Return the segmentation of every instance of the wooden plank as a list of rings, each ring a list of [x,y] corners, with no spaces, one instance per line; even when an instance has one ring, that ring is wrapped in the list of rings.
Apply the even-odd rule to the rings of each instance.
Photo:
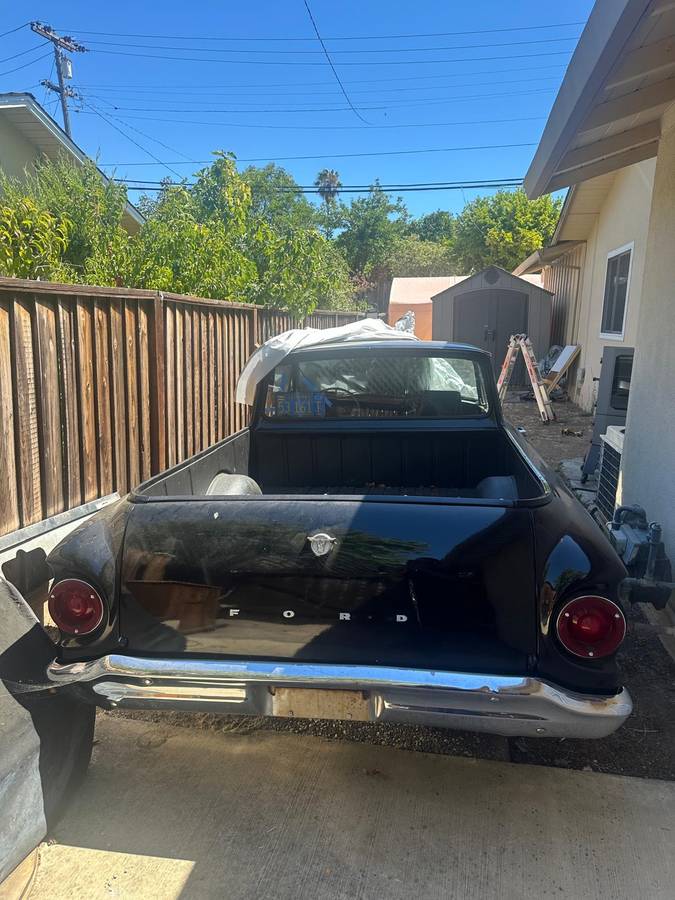
[[[208,416],[209,428],[209,445],[216,443],[216,384],[217,380],[216,369],[215,331],[215,314],[212,312],[208,312],[208,360],[209,382]]]
[[[199,316],[200,321],[201,379],[201,448],[204,449],[209,445],[209,391],[208,387],[209,375],[208,334],[208,313],[204,311],[200,311]]]
[[[177,462],[176,451],[176,423],[175,362],[176,358],[175,337],[175,309],[173,304],[165,303],[165,374],[166,388],[165,392],[166,400],[166,442],[167,466],[172,467]]]
[[[228,315],[228,355],[229,377],[229,396],[230,400],[229,411],[229,429],[230,433],[234,433],[236,429],[236,405],[234,400],[236,380],[235,365],[235,345],[236,341],[235,326],[235,313],[231,311]]]
[[[110,356],[111,370],[110,378],[112,399],[112,442],[114,481],[114,488],[122,494],[128,491],[129,486],[127,462],[125,369],[124,314],[121,300],[110,300],[109,312],[110,322],[110,338],[111,352]]]
[[[82,485],[84,502],[98,497],[97,443],[95,404],[94,349],[93,322],[91,300],[85,297],[77,297],[76,304],[77,334],[76,338],[78,389],[78,397],[80,416]]]
[[[137,329],[136,306],[134,302],[124,301],[124,328],[125,346],[126,386],[127,438],[128,476],[130,489],[140,484],[140,450],[139,417],[138,367],[137,362]]]
[[[175,314],[175,352],[174,356],[175,372],[176,447],[176,458],[178,462],[185,460],[185,391],[184,384],[185,362],[184,329],[184,318],[180,307],[176,307]]]
[[[81,449],[79,419],[75,335],[76,328],[73,302],[71,298],[57,297],[58,336],[58,360],[61,389],[62,447],[65,488],[65,498],[68,509],[82,504],[81,470]]]
[[[241,321],[238,312],[233,312],[232,317],[234,321],[234,340],[232,346],[233,353],[232,392],[234,394],[241,369]],[[241,427],[241,408],[238,403],[234,403],[234,430],[238,432]]]
[[[215,389],[216,393],[215,411],[216,425],[216,440],[222,440],[226,435],[224,420],[224,411],[225,407],[224,396],[223,369],[223,318],[222,313],[217,312],[215,322],[215,345],[214,349],[216,362],[216,385]]]
[[[113,466],[111,398],[110,341],[108,311],[108,301],[104,299],[95,299],[94,304],[95,379],[96,391],[97,460],[99,476],[99,495],[109,495],[113,490],[114,477]]]
[[[17,434],[16,449],[19,477],[18,489],[21,509],[21,525],[25,526],[43,519],[40,477],[40,454],[36,390],[32,339],[33,329],[28,297],[25,301],[16,299],[13,306],[14,386],[14,415]]]
[[[201,355],[200,332],[200,316],[197,310],[191,311],[193,341],[192,339],[192,347],[193,387],[193,418],[194,440],[194,452],[196,453],[203,448],[201,428]]]
[[[151,416],[154,407],[158,401],[150,392],[149,324],[147,306],[140,302],[137,308],[138,372],[139,394],[141,401],[139,405],[140,474],[141,480],[146,481],[152,473]],[[155,359],[155,366],[159,360]]]
[[[164,313],[165,302],[162,294],[156,294],[149,310],[149,360],[150,364],[149,375],[151,466],[153,474],[163,471],[167,464],[166,431],[165,427],[166,413],[166,395]]]
[[[193,339],[191,314],[188,309],[183,308],[184,359],[185,405],[185,451],[188,458],[194,454],[194,389],[193,378],[194,374],[193,357]]]
[[[0,419],[0,470],[3,474],[4,480],[3,488],[0,492],[0,533],[5,534],[20,527],[20,516],[15,447],[15,421],[14,416],[12,363],[10,332],[10,301],[0,301],[0,408],[2,412]]]
[[[58,367],[57,334],[57,323],[53,300],[41,299],[35,302],[35,334],[36,378],[37,397],[41,439],[41,480],[43,511],[43,516],[51,516],[65,509],[62,460],[61,414],[59,398],[60,389]]]

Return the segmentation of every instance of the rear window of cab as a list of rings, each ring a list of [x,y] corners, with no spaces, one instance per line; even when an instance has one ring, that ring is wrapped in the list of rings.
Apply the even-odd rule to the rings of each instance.
[[[290,357],[274,369],[269,379],[265,401],[265,417],[277,420],[299,419],[444,418],[482,417],[490,413],[481,367],[475,360],[460,356],[411,354],[361,353],[350,357],[342,354],[331,357]]]

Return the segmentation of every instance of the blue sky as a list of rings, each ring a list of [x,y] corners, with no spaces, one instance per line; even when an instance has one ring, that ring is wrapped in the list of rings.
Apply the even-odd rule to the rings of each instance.
[[[47,2],[28,2],[3,10],[0,34],[30,19],[41,20],[81,41],[91,52],[73,55],[73,87],[82,93],[85,104],[73,103],[72,126],[74,140],[108,170],[114,164],[117,176],[148,180],[192,174],[215,149],[232,150],[240,160],[279,161],[302,184],[311,185],[320,167],[336,167],[344,184],[368,185],[377,177],[383,184],[516,178],[524,176],[582,26],[589,15],[593,0],[572,0],[560,5],[531,0],[501,0],[393,2],[389,0],[310,0],[311,11],[350,101],[346,99],[317,40],[303,0],[262,1],[246,4],[167,0],[161,4],[119,1],[112,5],[78,1],[55,6]],[[50,46],[8,59],[42,42],[26,28],[0,38],[0,83],[0,92],[30,90],[41,103],[46,96],[39,80],[53,76]],[[404,193],[406,203],[415,216],[440,208],[456,211],[482,191],[470,190]],[[349,157],[343,154],[377,154],[429,149],[439,152]],[[47,108],[60,121],[55,95],[46,95]],[[286,157],[322,155],[315,159],[282,160]]]

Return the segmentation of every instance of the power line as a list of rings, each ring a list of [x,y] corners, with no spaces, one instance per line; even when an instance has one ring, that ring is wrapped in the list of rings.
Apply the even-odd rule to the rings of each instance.
[[[409,192],[438,191],[454,190],[499,188],[503,189],[522,186],[523,178],[517,179],[503,179],[490,181],[443,183],[444,182],[394,185],[382,185],[344,186],[340,188],[340,194],[367,193],[377,189],[387,192],[394,192],[398,193]],[[167,189],[184,189],[193,187],[195,183],[165,184],[155,182],[153,186],[116,178],[116,182],[126,184],[128,190],[147,191],[161,191]],[[315,187],[296,187],[298,188],[276,189],[274,193],[288,193],[317,195],[321,192]]]
[[[290,126],[279,124],[208,121],[191,120],[129,115],[125,114],[121,119],[126,122],[130,119],[139,119],[146,122],[157,122],[180,125],[237,128],[253,128],[271,130],[288,130]],[[494,124],[504,124],[522,121],[541,121],[547,116],[535,116],[533,117],[514,117],[492,120],[475,120],[452,122],[404,123],[391,123],[369,125],[370,129],[432,128],[468,126]],[[292,130],[332,131],[351,130],[355,129],[362,130],[362,126],[350,125],[313,125],[293,124]]]
[[[26,22],[22,24],[0,34],[0,38],[13,34],[26,27],[31,23]]]
[[[527,91],[510,91],[497,93],[469,95],[463,97],[437,98],[418,98],[413,100],[395,101],[388,101],[386,105],[361,105],[357,107],[351,104],[347,106],[291,108],[285,107],[264,108],[254,107],[246,109],[216,108],[211,107],[190,109],[146,107],[130,107],[113,105],[114,109],[120,111],[181,113],[186,115],[195,114],[225,113],[230,114],[306,113],[352,111],[363,110],[376,111],[392,108],[404,108],[421,104],[430,105],[443,105],[453,103],[506,97],[523,96],[552,92],[556,88],[546,88]],[[358,116],[369,125],[373,124]],[[185,120],[188,125],[190,120]]]
[[[346,36],[324,37],[328,41],[349,41],[439,37],[461,36],[477,34],[500,33],[511,33],[517,31],[528,31],[570,27],[585,26],[585,21],[561,23],[549,23],[538,25],[519,26],[461,31],[374,35]],[[64,30],[72,30],[87,35],[187,40],[226,41],[234,42],[238,41],[261,42],[314,41],[314,37],[277,37],[213,36],[159,35],[155,34],[95,31],[86,31],[72,27]]]
[[[196,90],[192,91],[176,89],[172,91],[164,91],[156,89],[141,89],[130,91],[111,87],[107,89],[114,97],[124,97],[134,100],[143,100],[136,94],[151,94],[153,98],[160,100],[162,96],[166,96],[175,101],[182,102],[184,96],[186,103],[193,104],[193,97],[203,95],[203,90]],[[464,82],[447,85],[432,85],[392,88],[370,88],[350,91],[351,95],[375,93],[382,91],[386,93],[406,93],[422,90],[445,90],[457,88],[485,86],[494,86],[494,78],[488,81],[480,81]],[[270,93],[266,90],[257,92],[225,91],[214,90],[209,91],[213,97],[224,96],[264,97],[271,99],[297,96],[302,97],[308,96],[327,97],[334,96],[338,91],[301,91],[277,93]],[[543,81],[559,81],[559,75],[549,75],[531,78],[507,79],[500,79],[500,85],[507,84],[525,84],[534,82],[539,83]],[[105,90],[101,87],[96,87],[90,86],[99,93]]]
[[[6,58],[0,59],[0,63],[4,63],[25,55],[34,52],[35,50],[43,48],[45,45],[44,43],[40,43],[26,50],[24,50]]]
[[[181,175],[157,157],[150,151],[113,122],[103,113],[90,103],[85,103],[94,113],[111,127],[140,149],[154,160],[165,168],[170,172],[179,178],[183,177]]]
[[[97,49],[91,52],[137,58],[208,63],[213,64],[271,66],[320,66],[324,63],[294,60],[290,61],[264,60],[234,60],[197,57],[172,56],[150,53],[137,53],[120,50],[109,50]],[[517,59],[529,59],[534,57],[572,55],[572,49],[563,51],[549,51],[540,53],[494,56],[468,57],[455,59],[409,60],[375,60],[366,62],[362,61],[341,61],[340,66],[397,66],[424,65]]]
[[[334,77],[354,115],[363,123],[367,125],[370,124],[360,113],[355,107],[337,71],[326,46],[322,38],[315,20],[308,2],[308,0],[304,0],[304,4],[317,38],[321,46],[326,59],[333,73]]]
[[[51,51],[48,52],[34,59],[29,62],[11,69],[4,72],[0,72],[0,77],[14,73],[25,68],[43,60],[52,55]]]
[[[117,116],[110,113],[106,113],[109,117],[118,121],[121,122],[128,128],[171,152],[182,156],[185,161],[189,159],[187,155],[155,138],[134,126],[129,123],[126,123]],[[157,164],[168,168],[168,166],[172,164],[158,161]],[[107,104],[107,101],[101,98],[95,98],[103,100],[101,101]],[[170,169],[168,170],[178,174],[174,170]],[[89,104],[91,109],[95,108]],[[184,162],[178,164],[186,164]]]
[[[381,79],[361,79],[351,80],[343,79],[344,84],[379,84],[397,82],[406,82],[416,80],[428,80],[442,78],[467,77],[486,74],[490,75],[525,71],[530,72],[536,72],[548,69],[564,69],[565,65],[560,62],[548,65],[535,67],[531,66],[513,67],[502,69],[491,69],[468,72],[444,73],[392,77]],[[202,90],[210,90],[221,88],[233,88],[238,90],[242,88],[253,88],[319,86],[330,86],[332,82],[323,81],[317,82],[303,80],[299,82],[276,82],[272,85],[248,84],[239,84],[230,82],[226,85],[208,84],[172,85],[167,84],[157,85],[129,85],[119,84],[115,87],[110,87],[108,83],[104,85],[96,83],[85,84],[84,87],[92,87],[97,89],[114,90],[118,88],[132,88],[152,92],[158,88],[165,88],[173,90],[191,89]]]
[[[332,50],[331,55],[337,54],[392,53],[409,53],[441,51],[448,51],[541,44],[558,43],[565,41],[577,41],[578,36],[568,36],[564,37],[531,40],[444,46],[403,48],[369,48],[338,50]],[[204,53],[226,53],[260,55],[324,55],[322,50],[304,50],[248,49],[168,46],[153,44],[134,44],[109,41],[89,40],[92,45],[122,47],[139,49],[170,50]]]
[[[454,152],[522,148],[536,146],[537,142],[507,144],[466,146],[380,151],[367,151],[351,153],[332,153],[309,155],[269,157],[247,158],[237,158],[237,162],[242,163],[273,162],[303,161],[309,160],[399,156],[404,155],[415,155]],[[168,161],[167,164],[174,165],[207,165],[213,162],[213,158],[201,160],[175,161]],[[106,168],[140,166],[147,166],[147,163],[133,162],[101,164]]]

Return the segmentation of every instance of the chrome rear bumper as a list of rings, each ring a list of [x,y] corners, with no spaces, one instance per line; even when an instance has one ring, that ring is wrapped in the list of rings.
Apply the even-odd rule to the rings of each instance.
[[[111,655],[93,661],[64,664],[53,662],[48,668],[48,680],[56,686],[68,686],[85,699],[105,707],[208,711],[257,716],[289,716],[393,722],[478,731],[510,736],[536,736],[596,739],[614,732],[632,712],[632,701],[625,688],[612,697],[577,694],[534,678],[384,667],[313,664],[290,662],[242,662],[190,659],[180,660]]]

